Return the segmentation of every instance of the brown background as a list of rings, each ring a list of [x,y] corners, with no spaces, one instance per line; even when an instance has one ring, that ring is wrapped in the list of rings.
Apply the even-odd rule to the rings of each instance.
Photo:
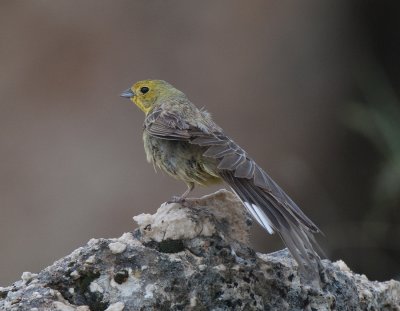
[[[330,259],[343,259],[356,271],[375,279],[400,278],[399,214],[395,212],[376,222],[394,228],[375,239],[375,221],[365,222],[364,215],[374,208],[371,194],[382,157],[368,140],[350,129],[345,120],[348,103],[364,99],[357,82],[374,72],[374,68],[382,69],[394,89],[398,86],[398,43],[395,10],[383,1],[379,6],[363,1],[200,1],[25,1],[7,0],[0,3],[0,285],[5,286],[18,278],[23,271],[38,271],[94,237],[117,237],[135,227],[131,217],[143,212],[154,212],[161,203],[184,190],[184,185],[154,171],[145,160],[141,137],[143,114],[118,94],[136,81],[147,78],[165,79],[185,92],[194,103],[210,111],[219,125],[257,160],[323,230],[326,236],[321,242]],[[258,227],[253,230],[253,246],[261,252],[283,248],[279,238],[265,235]],[[194,196],[208,193],[216,189],[197,189]]]

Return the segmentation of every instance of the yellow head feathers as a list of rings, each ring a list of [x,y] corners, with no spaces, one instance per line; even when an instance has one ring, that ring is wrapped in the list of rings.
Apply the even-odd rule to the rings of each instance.
[[[128,98],[134,103],[147,115],[149,111],[151,111],[155,104],[161,99],[165,99],[172,95],[183,94],[178,90],[168,83],[162,80],[141,80],[143,81],[136,82],[133,86],[122,93],[121,96]]]

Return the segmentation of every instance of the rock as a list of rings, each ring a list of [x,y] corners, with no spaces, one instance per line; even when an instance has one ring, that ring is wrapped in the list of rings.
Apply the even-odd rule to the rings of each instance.
[[[385,282],[371,282],[365,276],[352,273],[342,260],[334,263],[323,259],[324,271],[321,271],[321,288],[313,288],[301,282],[296,264],[286,249],[272,254],[258,254],[248,246],[248,238],[251,222],[240,203],[232,193],[222,190],[214,194],[198,199],[191,199],[182,206],[178,204],[163,204],[154,215],[144,214],[134,217],[140,227],[133,232],[123,234],[119,239],[92,239],[86,244],[37,274],[25,272],[21,280],[8,287],[0,288],[0,310],[78,310],[106,310],[111,311],[134,310],[400,310],[400,283],[392,280]]]

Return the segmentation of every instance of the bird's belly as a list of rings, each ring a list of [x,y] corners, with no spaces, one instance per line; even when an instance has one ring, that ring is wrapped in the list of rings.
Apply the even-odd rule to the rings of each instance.
[[[207,148],[196,145],[193,145],[188,142],[175,140],[167,140],[158,138],[151,136],[144,132],[143,137],[145,150],[148,161],[153,163],[155,167],[157,167],[164,171],[173,177],[188,183],[193,182],[204,185],[220,182],[221,180],[217,171],[217,167],[215,159],[204,157],[203,154]]]

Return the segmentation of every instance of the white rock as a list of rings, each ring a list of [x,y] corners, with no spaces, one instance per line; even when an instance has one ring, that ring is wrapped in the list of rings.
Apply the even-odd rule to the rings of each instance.
[[[190,307],[192,307],[192,308],[196,306],[197,304],[197,298],[196,296],[192,296],[190,299]]]
[[[93,238],[89,240],[87,244],[89,245],[87,246],[93,246],[93,245],[98,243],[99,241],[99,239],[97,239]]]
[[[96,281],[92,281],[89,287],[90,291],[93,292],[98,292],[103,293],[104,291],[104,290]]]
[[[118,303],[114,303],[109,306],[105,311],[121,311],[123,310],[125,306],[124,303],[120,302],[116,302]]]
[[[95,255],[93,255],[89,257],[85,262],[89,264],[93,264],[95,261]]]
[[[339,260],[334,263],[334,264],[338,266],[341,271],[346,272],[350,272],[350,268],[348,267],[344,261],[340,260]]]
[[[146,299],[153,298],[153,293],[156,288],[157,287],[153,284],[148,284],[145,288],[145,294],[144,298]]]
[[[213,269],[220,271],[226,271],[226,266],[222,264],[221,264],[217,266],[212,267],[214,268]]]
[[[77,279],[80,277],[80,274],[75,270],[71,272],[70,275],[72,278],[76,280]]]
[[[232,239],[245,243],[248,241],[249,227],[244,220],[247,216],[242,204],[233,193],[221,189],[217,193],[197,199],[192,198],[187,200],[188,204],[200,208],[204,206],[209,212],[199,213],[189,206],[185,207],[177,203],[163,204],[154,215],[146,214],[141,214],[132,218],[137,222],[145,241],[153,241],[160,242],[166,240],[173,240],[192,239],[198,236],[211,236],[217,232],[221,235],[225,234]],[[226,232],[222,232],[216,228],[216,223],[213,218],[219,220],[227,221],[232,225],[225,227]]]
[[[26,283],[34,278],[38,277],[37,276],[37,274],[29,272],[23,272],[21,276],[21,279]]]
[[[127,245],[123,243],[119,242],[109,243],[109,248],[113,254],[123,253],[122,252],[126,250]]]
[[[77,310],[73,307],[65,304],[62,302],[56,301],[54,302],[53,303],[53,304],[56,309],[56,310],[63,311],[73,311]]]

